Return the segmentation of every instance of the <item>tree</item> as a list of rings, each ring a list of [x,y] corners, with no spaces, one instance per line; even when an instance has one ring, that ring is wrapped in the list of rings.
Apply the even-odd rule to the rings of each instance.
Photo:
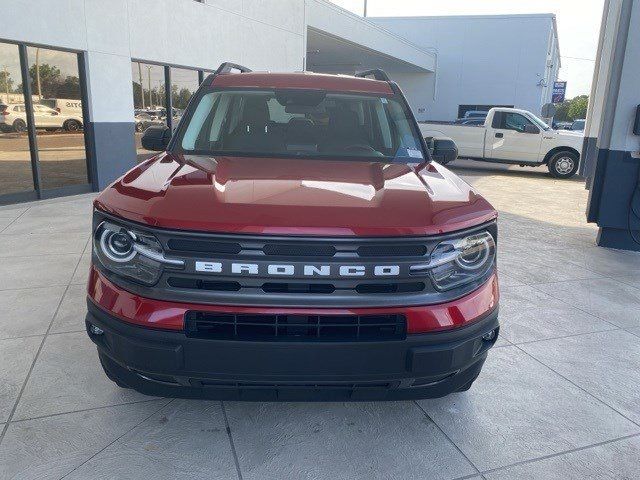
[[[192,92],[187,88],[183,87],[177,93],[172,91],[172,99],[173,107],[180,109],[185,109],[191,96],[192,96]]]
[[[29,75],[32,82],[32,93],[35,95],[40,95],[44,98],[56,98],[59,87],[62,82],[61,78],[61,72],[58,67],[43,63],[38,68],[36,63],[29,68]]]
[[[586,118],[588,106],[589,98],[587,95],[582,95],[571,100],[571,104],[568,111],[568,116],[573,120],[578,119],[582,119]]]
[[[81,99],[80,84],[79,77],[75,76],[67,76],[58,86],[56,98],[75,99]]]
[[[553,119],[557,122],[568,121],[572,121],[576,119],[582,119],[586,118],[589,97],[586,95],[581,95],[565,101],[558,105],[556,113]]]
[[[13,86],[14,82],[11,78],[11,73],[5,70],[0,70],[0,94],[5,93],[13,93]]]
[[[571,103],[569,100],[565,100],[565,101],[558,105],[557,108],[556,114],[554,116],[554,120],[557,121],[563,122],[564,121],[570,121],[568,113]]]

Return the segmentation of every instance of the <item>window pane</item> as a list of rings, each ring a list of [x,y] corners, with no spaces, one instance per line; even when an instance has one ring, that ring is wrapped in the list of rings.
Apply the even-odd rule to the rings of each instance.
[[[150,126],[157,125],[166,125],[165,91],[164,74],[164,67],[157,65],[147,64],[139,62],[132,62],[132,68],[134,108],[135,133],[136,139],[137,158],[139,162],[153,156],[156,152],[146,150],[142,147],[141,142],[142,133]]]
[[[83,132],[82,95],[80,84],[77,54],[36,47],[28,47],[29,72],[34,102],[34,117],[36,129],[42,186],[43,189],[54,189],[74,185],[88,184],[86,161],[86,151]]]
[[[199,85],[198,80],[198,72],[194,70],[171,68],[171,91],[172,105],[174,114],[173,119],[173,128],[175,129],[179,122],[191,96],[195,93]]]
[[[22,93],[22,85],[18,47],[11,44],[0,43],[0,195],[34,190],[29,145],[26,129],[26,116],[24,106],[24,97]]]

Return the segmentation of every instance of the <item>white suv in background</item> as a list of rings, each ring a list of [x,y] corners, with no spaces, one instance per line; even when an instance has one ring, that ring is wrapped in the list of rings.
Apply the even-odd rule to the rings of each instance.
[[[81,115],[69,115],[60,113],[53,109],[43,105],[38,104],[34,104],[34,119],[36,128],[50,130],[63,129],[67,131],[81,131],[83,124],[83,120]],[[26,110],[24,104],[11,104],[9,105],[0,105],[0,129],[4,132],[12,131],[15,132],[25,132],[27,127],[26,118]]]

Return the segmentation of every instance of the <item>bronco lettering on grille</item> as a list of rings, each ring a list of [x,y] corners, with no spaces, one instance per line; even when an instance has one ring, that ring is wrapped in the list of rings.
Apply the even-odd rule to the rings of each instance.
[[[391,277],[400,275],[400,265],[304,265],[282,264],[271,264],[237,263],[233,262],[227,263],[218,262],[196,261],[195,268],[196,272],[211,273],[222,273],[236,275],[295,276],[293,275],[328,277],[326,276],[352,277],[364,276],[368,274],[380,277]]]

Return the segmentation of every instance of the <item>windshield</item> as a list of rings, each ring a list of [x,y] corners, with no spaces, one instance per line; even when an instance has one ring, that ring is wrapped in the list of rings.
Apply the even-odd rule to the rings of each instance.
[[[219,90],[203,94],[176,142],[185,153],[228,155],[322,157],[354,159],[359,157],[384,160],[419,161],[424,159],[419,134],[403,104],[393,97],[334,93],[317,90]]]
[[[532,113],[529,112],[531,118],[541,129],[546,131],[551,129],[551,127],[542,120]]]

